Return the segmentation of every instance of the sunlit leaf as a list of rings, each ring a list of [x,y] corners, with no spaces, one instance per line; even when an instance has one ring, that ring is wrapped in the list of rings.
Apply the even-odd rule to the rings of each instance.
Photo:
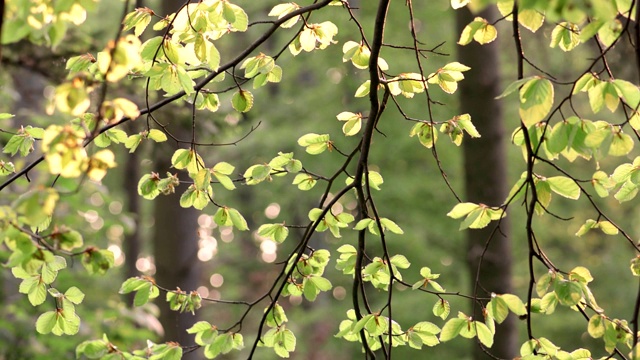
[[[548,80],[543,78],[533,78],[525,83],[520,90],[520,107],[519,111],[521,119],[526,126],[529,127],[543,120],[550,111],[554,101],[554,91],[552,83]]]
[[[564,51],[570,51],[578,45],[580,44],[580,31],[577,25],[567,22],[561,22],[556,26],[552,32],[551,37],[551,42],[550,47],[554,48],[554,47],[558,46]]]
[[[581,192],[579,186],[575,182],[575,181],[567,177],[561,176],[557,176],[555,177],[551,177],[546,179],[546,181],[549,185],[552,191],[564,197],[574,200],[579,198]]]

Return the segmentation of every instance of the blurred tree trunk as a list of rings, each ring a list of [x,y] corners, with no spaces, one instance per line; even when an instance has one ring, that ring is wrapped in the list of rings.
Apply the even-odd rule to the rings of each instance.
[[[178,287],[184,291],[195,291],[200,282],[202,270],[201,262],[197,258],[199,237],[197,219],[200,212],[193,208],[183,209],[179,203],[180,194],[186,189],[184,184],[177,189],[177,193],[168,196],[162,195],[154,200],[154,225],[153,232],[154,254],[156,271],[155,278],[159,285],[172,289]],[[180,313],[170,310],[163,296],[157,303],[161,310],[160,320],[165,332],[164,337],[166,341],[176,341],[183,345],[194,345],[193,337],[187,334],[186,330],[197,321],[197,317],[189,313]],[[165,123],[170,122],[170,130],[179,138],[190,138],[190,133],[187,126],[182,123],[180,114],[171,114],[171,110],[164,110],[155,114],[159,120]],[[172,146],[156,146],[154,169],[164,177],[171,168],[170,159],[176,148]],[[180,0],[162,1],[161,8],[163,16],[176,11],[185,1]],[[198,351],[185,355],[183,359],[197,359]]]
[[[196,289],[200,283],[201,271],[201,262],[197,259],[199,235],[197,219],[199,212],[193,208],[183,209],[179,203],[180,195],[185,186],[181,185],[176,193],[168,196],[162,195],[154,200],[154,232],[153,236],[155,264],[156,270],[155,279],[159,285],[172,289],[178,288],[188,292]],[[189,345],[193,343],[193,338],[185,332],[198,318],[190,313],[181,313],[170,310],[162,295],[158,302],[161,311],[160,320],[165,332],[165,341],[176,341],[183,345]],[[168,161],[172,155],[158,150],[154,167],[164,175],[171,165]]]
[[[465,73],[465,80],[460,82],[461,98],[461,113],[469,113],[476,128],[481,133],[481,138],[464,140],[464,163],[466,199],[471,202],[497,206],[503,203],[508,193],[507,185],[506,156],[503,113],[501,105],[495,98],[500,92],[500,79],[497,41],[481,46],[474,42],[458,49],[459,61],[472,69]],[[480,230],[468,230],[467,235],[467,252],[472,291],[476,290],[476,277],[479,282],[477,286],[478,296],[485,297],[492,292],[499,294],[512,292],[512,272],[511,267],[512,259],[508,219],[503,219],[499,229],[491,238],[494,225]],[[512,314],[505,322],[497,327],[494,346],[488,351],[499,358],[512,358],[517,355],[517,332],[515,319]],[[467,8],[456,11],[456,34],[460,34],[465,26],[473,21],[474,17]],[[494,7],[489,7],[477,15],[491,21],[497,18]],[[491,359],[478,345],[474,349],[474,359]],[[481,306],[476,305],[473,317],[479,320],[483,319]],[[488,240],[490,243],[484,255],[482,255]],[[478,274],[478,267],[481,262],[480,273]]]
[[[126,159],[125,168],[126,175],[123,180],[123,184],[127,200],[127,212],[134,217],[134,225],[132,230],[125,236],[124,245],[126,274],[125,278],[138,276],[139,272],[136,267],[136,262],[139,257],[142,243],[140,227],[141,222],[140,213],[141,209],[140,204],[140,197],[137,191],[137,184],[141,176],[140,168],[140,161],[138,153],[129,153]],[[132,292],[126,295],[128,305],[133,306],[135,293]],[[127,132],[131,134],[135,133],[135,128],[130,122],[127,127]]]

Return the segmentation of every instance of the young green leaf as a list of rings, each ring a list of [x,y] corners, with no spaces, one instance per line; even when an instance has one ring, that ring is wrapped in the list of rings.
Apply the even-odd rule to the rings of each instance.
[[[321,135],[313,133],[309,133],[299,138],[297,142],[300,146],[305,147],[306,152],[313,155],[316,155],[321,153],[328,149],[332,149],[332,143],[328,134],[323,134]]]
[[[297,185],[299,189],[305,191],[309,190],[313,188],[317,182],[317,180],[312,176],[305,173],[299,173],[301,174],[297,174],[292,183],[293,185]]]
[[[359,113],[343,112],[336,116],[339,121],[346,121],[342,128],[343,132],[346,136],[351,136],[355,135],[360,131],[362,123],[362,114]]]
[[[540,346],[540,347],[547,355],[551,356],[555,356],[560,348],[554,344],[549,340],[543,337],[542,337],[537,340]]]
[[[486,324],[478,321],[474,321],[473,324],[476,329],[477,336],[481,343],[488,348],[491,348],[494,342],[494,335],[492,331],[488,328]]]
[[[36,331],[41,334],[47,334],[51,332],[56,325],[58,318],[59,314],[54,311],[49,311],[44,313],[39,316],[36,322]]]
[[[446,322],[441,331],[439,338],[440,342],[445,342],[450,340],[458,336],[462,330],[464,328],[468,325],[467,320],[460,318],[453,318]]]
[[[79,358],[83,355],[91,359],[97,359],[102,358],[107,354],[109,350],[111,345],[108,340],[91,340],[83,342],[76,347],[76,358]]]
[[[29,191],[19,196],[12,204],[12,208],[16,210],[17,213],[24,217],[24,220],[26,224],[36,227],[40,225],[50,217],[53,215],[59,196],[55,190],[51,188],[43,188],[35,190]]]
[[[569,273],[569,279],[573,281],[577,281],[586,284],[594,280],[590,272],[587,268],[580,266],[577,267],[573,268]]]
[[[167,137],[163,131],[156,129],[151,129],[147,135],[148,138],[153,140],[156,142],[162,142],[167,141]]]
[[[459,203],[454,206],[454,208],[446,215],[454,219],[457,219],[467,215],[474,210],[480,207],[479,205],[472,203]]]
[[[570,199],[577,200],[580,196],[581,191],[579,187],[574,180],[564,176],[558,176],[554,177],[546,178],[546,181],[549,185],[552,191],[562,196]]]
[[[492,296],[492,300],[487,304],[488,315],[494,319],[499,325],[507,318],[509,310],[508,306],[506,302],[502,297],[498,296]]]
[[[532,79],[534,78],[532,77],[529,77],[518,80],[517,80],[509,84],[505,90],[499,95],[495,99],[500,99],[505,97],[509,95],[519,89],[526,83]]]
[[[550,284],[551,286],[555,280],[555,273],[554,273],[550,271],[545,274],[539,277],[537,282],[536,283],[536,291],[538,294],[538,296],[542,296],[546,294],[548,289],[549,289]]]
[[[289,232],[288,228],[283,224],[263,224],[258,229],[258,235],[259,235],[272,240],[278,243],[282,243],[287,237]]]
[[[427,78],[428,83],[434,83],[439,85],[441,89],[447,93],[452,94],[457,90],[458,82],[464,79],[464,75],[461,73],[470,70],[469,67],[457,62],[453,62],[448,64],[441,68],[437,72],[430,74]],[[421,84],[424,82],[420,82]]]
[[[609,191],[615,184],[611,177],[610,179],[605,172],[601,171],[596,171],[592,176],[591,184],[598,195],[603,198],[609,196]]]
[[[525,83],[520,90],[520,107],[519,111],[522,122],[528,127],[529,127],[543,120],[550,111],[554,101],[554,89],[552,83],[547,79],[535,77]]]
[[[90,274],[105,274],[108,270],[114,266],[115,262],[114,256],[113,252],[107,249],[98,249],[90,247],[83,252],[82,259],[82,264],[85,268]]]
[[[504,300],[508,307],[511,312],[518,316],[526,315],[527,313],[526,307],[520,298],[512,294],[503,294],[497,296]]]
[[[252,108],[254,100],[251,92],[243,90],[240,90],[234,94],[232,98],[232,105],[235,110],[243,113],[247,112]]]
[[[396,223],[389,219],[385,218],[380,218],[380,222],[384,230],[388,230],[393,233],[396,234],[404,234],[404,232]]]
[[[464,7],[468,4],[469,4],[471,0],[451,0],[451,5],[453,9],[458,9]]]
[[[359,98],[359,97],[363,97],[368,95],[370,91],[370,80],[366,80],[363,84],[358,87],[355,93],[354,97]]]
[[[238,230],[243,231],[249,230],[247,223],[243,216],[240,214],[238,210],[229,207],[228,211],[228,215],[234,227],[236,227]]]
[[[444,320],[447,318],[450,313],[450,305],[448,301],[443,299],[439,299],[434,305],[434,306],[432,310],[434,315],[439,317]]]
[[[640,256],[636,256],[636,257],[632,259],[630,263],[630,267],[631,271],[634,276],[640,276]]]
[[[123,31],[126,31],[134,27],[134,34],[139,37],[144,31],[149,24],[154,13],[151,9],[147,8],[138,8],[132,12],[126,15],[123,21]]]
[[[545,16],[538,9],[530,8],[528,9],[522,9],[518,17],[518,20],[520,24],[529,30],[534,33],[543,25]]]
[[[292,2],[289,3],[279,4],[273,7],[268,14],[268,16],[277,16],[279,20],[286,15],[298,9],[299,9],[299,5]],[[300,18],[300,16],[295,16],[279,25],[283,28],[289,28],[296,24]]]
[[[83,301],[85,294],[75,286],[71,286],[64,294],[64,298],[68,300],[74,304],[78,305],[79,304]]]
[[[612,82],[619,97],[623,99],[627,104],[627,105],[633,109],[637,108],[640,102],[640,90],[637,86],[630,82],[622,79],[616,79]]]
[[[432,124],[424,122],[417,122],[412,128],[410,132],[410,138],[417,135],[419,140],[422,145],[430,149],[437,142],[438,132],[434,128]]]
[[[15,165],[11,162],[6,162],[2,160],[0,160],[0,176],[6,176],[15,173]]]
[[[477,41],[478,43],[483,45],[491,42],[495,40],[497,36],[497,32],[496,27],[488,23],[488,21],[480,17],[476,17],[472,22],[465,26],[459,39],[458,42],[459,45],[467,45],[473,40]]]
[[[34,145],[35,139],[39,136],[35,136],[32,134],[36,132],[34,130],[38,130],[37,132],[40,133],[42,129],[36,128],[32,128],[30,125],[25,128],[20,128],[17,134],[12,136],[6,144],[3,149],[3,153],[8,153],[12,156],[19,152],[21,156],[25,156],[34,150]],[[38,137],[42,137],[43,134]]]
[[[393,95],[402,95],[407,98],[413,98],[416,93],[421,93],[425,91],[427,80],[423,76],[417,73],[400,73],[397,77],[390,79],[387,83],[389,91]],[[445,71],[441,69],[439,70],[445,72]]]
[[[380,173],[376,171],[370,170],[367,174],[367,178],[369,182],[370,187],[377,190],[381,190],[380,185],[384,184],[384,180]]]
[[[204,162],[200,156],[195,150],[189,149],[177,149],[174,153],[171,159],[172,166],[177,169],[186,169],[190,173],[196,173],[204,167]]]
[[[550,47],[553,48],[559,46],[564,52],[570,51],[580,44],[580,31],[579,27],[575,24],[567,22],[561,22],[556,26],[552,32],[551,36],[551,40]]]
[[[554,291],[557,296],[559,303],[566,306],[573,306],[579,303],[582,298],[582,289],[577,281],[573,281],[562,280],[556,282],[555,286]]]
[[[594,338],[598,338],[602,337],[605,333],[605,318],[599,314],[594,314],[589,320],[587,329],[590,336]]]
[[[233,190],[236,188],[233,182],[230,178],[229,175],[233,174],[235,167],[228,163],[224,162],[218,162],[214,167],[210,169],[211,174],[213,174],[220,183],[224,187],[228,190]]]

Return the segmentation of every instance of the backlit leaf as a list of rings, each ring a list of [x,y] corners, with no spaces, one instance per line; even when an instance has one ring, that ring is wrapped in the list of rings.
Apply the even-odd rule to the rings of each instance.
[[[550,111],[554,101],[554,91],[552,83],[548,80],[543,78],[533,78],[525,83],[520,90],[520,107],[519,111],[521,119],[526,126],[529,127],[543,120],[547,116]]]
[[[253,104],[253,95],[249,91],[241,90],[234,94],[232,98],[232,103],[233,107],[236,111],[243,112],[241,113],[248,112],[252,108]]]
[[[467,326],[467,320],[459,318],[453,318],[446,322],[442,329],[439,337],[440,341],[445,342],[450,340],[458,336],[463,328]]]
[[[579,186],[571,179],[567,177],[561,176],[554,177],[546,178],[546,181],[549,185],[552,191],[564,197],[575,200],[579,198],[581,192]]]

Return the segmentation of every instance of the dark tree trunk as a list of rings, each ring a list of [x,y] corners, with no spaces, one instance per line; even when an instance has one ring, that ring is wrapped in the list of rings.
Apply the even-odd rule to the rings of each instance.
[[[132,231],[125,236],[124,246],[126,274],[125,278],[138,276],[139,272],[136,267],[136,262],[140,254],[142,241],[140,228],[141,222],[141,217],[140,197],[137,191],[137,183],[141,176],[140,169],[140,163],[138,153],[134,152],[127,156],[125,167],[125,173],[128,175],[124,177],[123,184],[126,192],[127,200],[127,210],[134,218],[134,227]],[[135,293],[127,294],[127,304],[132,307]],[[128,126],[128,133],[132,134],[135,131],[133,126]]]
[[[503,111],[501,105],[495,98],[500,92],[500,80],[497,41],[490,44],[481,46],[474,42],[458,49],[459,61],[472,69],[465,73],[465,79],[460,84],[461,113],[469,113],[475,126],[481,134],[481,138],[472,140],[468,138],[464,141],[464,162],[466,199],[471,202],[497,206],[503,203],[508,193],[506,182],[506,156]],[[503,218],[499,230],[492,235],[495,223],[481,230],[471,230],[467,232],[468,260],[472,291],[478,290],[477,296],[485,297],[492,292],[499,294],[512,292],[512,272],[511,267],[512,259],[508,220]],[[511,314],[506,321],[497,327],[494,346],[488,351],[500,358],[512,358],[517,355],[517,332],[515,319]],[[463,28],[473,20],[474,16],[466,8],[456,11],[457,34],[461,33]],[[477,15],[491,21],[497,19],[495,9],[491,7]],[[474,359],[491,359],[478,347],[474,347]],[[480,321],[483,317],[480,306],[476,305],[473,316]],[[483,252],[489,241],[489,245],[483,257]],[[476,287],[476,278],[479,282]],[[478,268],[481,263],[479,275]]]
[[[155,279],[159,285],[172,289],[178,287],[182,290],[188,292],[196,289],[200,283],[201,269],[201,262],[197,259],[198,245],[198,226],[197,219],[199,212],[193,208],[185,209],[179,205],[180,194],[185,189],[184,185],[178,188],[177,193],[167,196],[161,195],[154,200],[154,217],[155,221],[153,238],[154,244],[154,254],[156,270]],[[180,313],[170,310],[162,295],[162,299],[157,302],[161,310],[160,321],[165,331],[165,341],[176,341],[183,345],[193,344],[193,337],[185,331],[195,323],[197,317],[189,313]],[[167,160],[156,161],[156,169],[168,170],[170,165]],[[170,159],[170,155],[163,154],[162,159]]]
[[[197,258],[199,237],[197,219],[200,212],[193,208],[183,209],[179,203],[180,196],[187,186],[183,184],[176,189],[176,193],[171,195],[161,195],[154,200],[154,229],[153,233],[154,255],[156,270],[155,279],[159,285],[172,289],[179,288],[185,292],[195,291],[200,283],[202,270],[202,264]],[[194,345],[193,337],[185,332],[191,326],[197,321],[197,311],[195,316],[190,313],[181,313],[170,310],[163,294],[157,303],[161,309],[160,321],[164,328],[166,341],[176,341],[182,345]],[[181,138],[190,138],[191,134],[188,126],[181,121],[180,116],[168,109],[158,112],[156,116],[162,123],[169,123],[171,132]],[[154,171],[159,172],[162,177],[166,177],[166,172],[171,170],[170,159],[176,148],[170,145],[155,148]],[[162,1],[161,11],[163,16],[176,11],[185,2],[181,0]],[[201,352],[198,351],[183,355],[183,359],[198,359]]]

